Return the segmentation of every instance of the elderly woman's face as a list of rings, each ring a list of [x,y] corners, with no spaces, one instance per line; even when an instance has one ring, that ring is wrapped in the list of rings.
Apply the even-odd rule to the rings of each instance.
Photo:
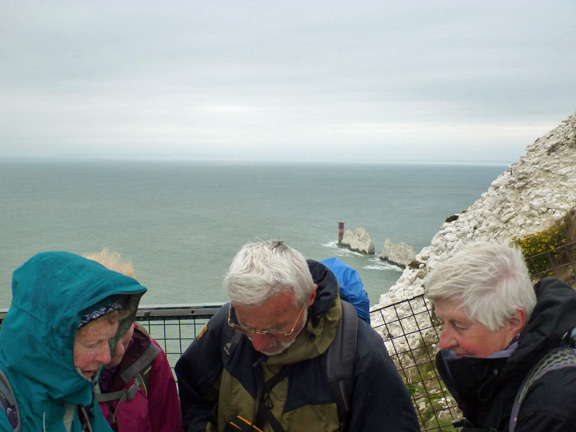
[[[496,331],[492,331],[482,324],[475,321],[471,321],[460,307],[460,302],[456,300],[449,301],[441,300],[436,300],[434,304],[436,316],[445,324],[441,335],[439,345],[442,350],[452,350],[456,356],[463,356],[486,357],[496,352],[506,349],[517,332],[517,328],[508,323],[500,330]]]
[[[91,379],[99,369],[101,365],[111,362],[111,354],[108,342],[116,333],[118,326],[118,318],[116,314],[109,314],[90,322],[78,330],[75,337],[74,350],[74,366],[80,369],[82,373],[86,378]]]

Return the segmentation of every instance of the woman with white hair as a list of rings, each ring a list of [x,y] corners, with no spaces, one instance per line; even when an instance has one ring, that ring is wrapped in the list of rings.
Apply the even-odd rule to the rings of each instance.
[[[504,431],[547,432],[576,430],[576,366],[576,357],[567,347],[570,342],[566,337],[576,325],[576,291],[558,279],[544,279],[533,287],[521,251],[502,243],[479,242],[471,244],[437,267],[426,280],[426,295],[433,302],[436,315],[444,324],[436,364],[442,378],[463,411],[464,418],[460,423],[463,431]],[[550,363],[551,355],[563,357],[562,366],[558,362],[530,385],[522,383],[541,360]],[[521,388],[525,389],[522,404],[515,399]]]

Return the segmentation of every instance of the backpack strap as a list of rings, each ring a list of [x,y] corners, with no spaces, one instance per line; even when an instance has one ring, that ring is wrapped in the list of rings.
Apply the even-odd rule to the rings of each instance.
[[[120,406],[125,400],[132,400],[137,393],[140,386],[143,385],[143,380],[142,376],[139,372],[134,378],[133,383],[126,389],[109,393],[100,393],[99,385],[94,387],[94,395],[97,402],[104,402],[108,403],[111,416],[110,420],[113,426],[116,424],[117,413]],[[116,400],[118,400],[118,403],[115,408],[111,402]],[[116,430],[116,426],[112,427]]]
[[[341,300],[342,310],[342,315],[335,338],[327,351],[325,359],[326,363],[326,372],[332,395],[335,397],[338,411],[340,426],[340,430],[345,430],[349,421],[349,413],[351,409],[351,401],[354,382],[354,366],[356,355],[357,336],[358,324],[358,317],[354,306],[346,301]]]
[[[258,363],[259,369],[259,378],[257,404],[258,408],[257,410],[255,424],[258,426],[263,426],[267,422],[274,432],[284,432],[284,430],[278,419],[272,414],[272,402],[269,397],[269,394],[276,385],[289,375],[292,366],[284,366],[279,373],[270,378],[268,381],[264,382],[264,372],[260,363]]]
[[[120,374],[123,381],[128,382],[134,378],[133,382],[128,388],[110,392],[101,392],[99,385],[94,386],[94,393],[98,402],[107,402],[117,400],[121,402],[125,400],[132,400],[141,385],[146,393],[149,376],[148,372],[150,371],[152,362],[161,351],[157,346],[151,343],[144,353],[131,365]]]
[[[493,428],[486,429],[488,428],[476,428],[471,425],[465,418],[461,418],[463,419],[456,420],[452,422],[452,426],[456,432],[497,432],[499,431]]]
[[[548,352],[530,371],[522,383],[514,401],[509,423],[509,432],[514,432],[518,418],[520,406],[529,390],[532,385],[545,374],[551,371],[561,369],[568,367],[576,367],[576,353],[573,348],[563,347]]]
[[[6,415],[13,430],[17,432],[21,432],[19,409],[18,411],[17,402],[14,393],[9,381],[4,372],[0,369],[0,401],[2,408]]]
[[[153,362],[158,355],[162,352],[161,348],[154,344],[149,334],[140,325],[135,323],[133,339],[120,364],[115,372],[111,382],[107,387],[108,392],[101,392],[99,381],[94,389],[98,402],[106,402],[121,399],[123,395],[127,395],[121,400],[132,399],[141,385],[146,394]],[[129,383],[134,378],[134,383],[128,388],[122,388]]]
[[[144,353],[126,369],[120,374],[121,378],[126,382],[128,382],[134,377],[138,375],[143,375],[147,373],[151,367],[152,363],[156,357],[161,353],[161,349],[152,343],[150,344]]]
[[[132,400],[138,391],[139,388],[143,381],[142,375],[139,372],[134,378],[133,382],[128,388],[113,392],[101,393],[99,386],[94,386],[94,391],[95,397],[98,402],[108,402],[116,400],[119,400],[119,404],[126,400]]]

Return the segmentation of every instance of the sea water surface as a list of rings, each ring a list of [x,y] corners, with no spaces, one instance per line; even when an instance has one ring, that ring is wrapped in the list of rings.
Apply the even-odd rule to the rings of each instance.
[[[221,282],[235,253],[246,242],[274,238],[281,239],[310,258],[319,260],[336,256],[359,271],[373,306],[401,274],[400,269],[378,260],[386,239],[409,244],[418,252],[427,245],[447,217],[469,207],[487,190],[491,182],[509,167],[505,165],[433,165],[411,164],[367,165],[222,163],[180,161],[40,160],[6,160],[0,160],[0,308],[8,308],[11,298],[11,275],[16,268],[39,251],[64,250],[80,254],[109,248],[133,262],[137,279],[149,289],[141,303],[146,305],[219,302],[227,300]],[[366,228],[376,247],[375,256],[364,256],[337,247],[339,221],[345,222],[345,229]]]

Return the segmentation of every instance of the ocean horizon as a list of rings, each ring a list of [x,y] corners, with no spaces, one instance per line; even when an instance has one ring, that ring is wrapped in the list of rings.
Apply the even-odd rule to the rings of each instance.
[[[0,262],[0,309],[10,305],[12,272],[35,253],[51,250],[64,250],[80,254],[109,248],[133,263],[137,279],[149,289],[141,304],[193,304],[226,301],[222,280],[235,253],[246,242],[275,238],[281,239],[311,259],[319,260],[335,256],[358,270],[373,306],[395,282],[402,270],[379,259],[385,240],[407,243],[418,252],[426,246],[448,216],[458,213],[473,204],[498,176],[508,169],[507,164],[411,163],[377,164],[206,162],[177,160],[39,159],[0,158],[0,211],[2,215]],[[365,228],[374,240],[376,255],[366,256],[337,247],[339,221],[345,222],[345,229]]]

